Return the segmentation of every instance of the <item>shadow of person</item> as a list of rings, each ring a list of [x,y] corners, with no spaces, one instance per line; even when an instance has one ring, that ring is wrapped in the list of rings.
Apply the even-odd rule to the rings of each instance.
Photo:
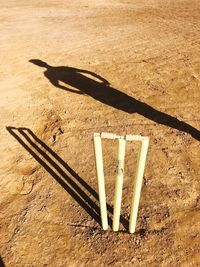
[[[46,68],[44,72],[44,76],[56,87],[63,89],[70,92],[87,95],[102,103],[112,107],[130,114],[137,113],[159,124],[165,125],[170,127],[190,134],[194,138],[200,141],[200,131],[185,122],[181,121],[174,117],[163,112],[157,110],[147,104],[137,100],[134,98],[116,89],[111,87],[108,81],[95,73],[91,72],[91,71],[64,66],[60,66],[56,67],[48,65],[47,63],[42,61],[38,59],[31,59],[30,62],[38,66]]]
[[[5,267],[5,265],[1,257],[0,258],[0,267]]]

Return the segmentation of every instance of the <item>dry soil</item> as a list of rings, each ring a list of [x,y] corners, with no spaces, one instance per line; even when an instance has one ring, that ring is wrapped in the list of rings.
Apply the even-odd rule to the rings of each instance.
[[[200,0],[84,0],[65,1],[11,0],[0,2],[0,85],[1,95],[0,102],[1,110],[0,123],[1,127],[0,232],[0,250],[2,262],[6,267],[31,266],[73,267],[78,266],[200,266],[200,211],[200,163],[199,159],[200,145]],[[142,134],[150,137],[150,144],[145,172],[136,233],[131,235],[127,232],[134,173],[138,149],[138,143],[127,143],[121,224],[119,232],[102,231],[100,223],[98,193],[92,138],[94,132],[113,132],[121,135],[128,134]],[[103,145],[108,210],[111,225],[117,149],[117,142],[104,140]]]

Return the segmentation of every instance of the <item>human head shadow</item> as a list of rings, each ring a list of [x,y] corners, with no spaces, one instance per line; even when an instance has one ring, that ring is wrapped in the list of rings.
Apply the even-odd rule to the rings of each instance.
[[[51,66],[45,62],[38,59],[31,59],[30,62],[38,66],[45,68],[44,75],[49,81],[53,85],[56,87],[73,93],[87,95],[100,102],[107,105],[130,114],[136,113],[141,115],[146,118],[156,123],[164,125],[178,130],[190,134],[194,138],[200,142],[200,131],[192,126],[183,121],[181,121],[174,117],[165,113],[155,109],[149,105],[130,96],[110,86],[109,82],[105,79],[99,75],[93,72],[87,70],[64,66]]]
[[[5,267],[5,265],[2,258],[0,256],[0,267]]]
[[[30,153],[37,162],[57,181],[76,201],[96,222],[100,224],[100,208],[96,203],[99,199],[97,192],[81,177],[55,152],[49,147],[41,140],[28,128],[24,128],[6,127],[9,133]],[[111,216],[113,213],[113,207],[107,204],[107,209],[109,213],[108,220],[109,225],[112,226],[112,221]],[[128,229],[128,221],[121,215],[120,221],[123,225],[125,229]]]

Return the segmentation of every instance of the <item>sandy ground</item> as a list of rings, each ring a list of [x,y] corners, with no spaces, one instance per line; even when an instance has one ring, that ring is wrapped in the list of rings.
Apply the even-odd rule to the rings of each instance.
[[[26,266],[92,266],[200,266],[200,211],[200,196],[199,192],[200,166],[199,156],[200,150],[200,6],[199,0],[131,0],[85,0],[63,1],[11,0],[0,2],[0,71],[1,139],[0,222],[0,256],[5,267]],[[131,235],[127,232],[134,173],[138,149],[138,144],[128,142],[126,153],[126,170],[124,182],[121,225],[119,232],[114,233],[111,229],[103,232],[99,223],[99,205],[92,139],[93,133],[103,131],[113,132],[119,134],[142,134],[150,137],[150,143],[137,225],[137,233]],[[109,215],[112,221],[113,194],[116,164],[117,144],[112,141],[103,141],[107,197]]]

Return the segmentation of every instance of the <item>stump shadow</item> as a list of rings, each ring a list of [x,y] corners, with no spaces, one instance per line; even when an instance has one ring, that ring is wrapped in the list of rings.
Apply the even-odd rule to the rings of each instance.
[[[200,142],[200,131],[192,126],[183,121],[181,121],[174,117],[163,112],[157,110],[152,107],[151,106],[132,97],[110,86],[109,82],[105,79],[99,75],[93,72],[87,70],[64,66],[51,66],[45,62],[38,59],[31,59],[30,62],[38,66],[45,68],[44,75],[49,81],[53,85],[58,88],[74,93],[78,94],[82,94],[84,98],[84,96],[89,96],[98,101],[114,108],[125,112],[131,114],[135,113],[139,114],[148,119],[156,123],[164,125],[189,134],[194,138]]]
[[[61,185],[80,206],[98,223],[101,224],[100,213],[100,209],[96,202],[98,202],[99,198],[97,192],[81,177],[55,152],[34,134],[30,129],[26,128],[17,128],[8,126],[10,127],[6,127],[7,131],[24,147],[43,168]],[[110,227],[112,226],[112,222],[111,215],[113,215],[113,208],[107,203],[107,209],[109,214],[108,218],[108,222]],[[121,215],[120,221],[126,230],[128,228],[128,221]]]

